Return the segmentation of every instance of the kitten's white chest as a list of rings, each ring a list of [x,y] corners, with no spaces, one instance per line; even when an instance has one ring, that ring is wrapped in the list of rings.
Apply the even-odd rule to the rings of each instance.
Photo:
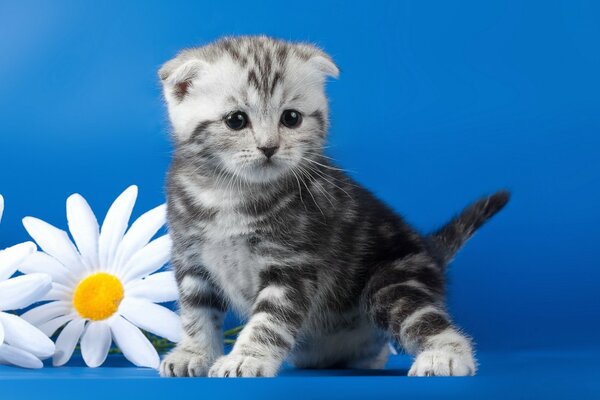
[[[202,254],[202,261],[224,292],[229,301],[231,307],[244,316],[249,316],[252,304],[258,290],[259,280],[260,261],[251,252],[244,238],[230,238],[218,240],[209,240],[203,245]]]
[[[236,209],[240,203],[242,197],[238,194],[232,194],[226,191],[215,189],[207,189],[198,194],[198,198],[204,207],[211,208],[219,210],[213,219],[205,226],[204,235],[205,240],[202,247],[202,262],[223,290],[231,307],[244,316],[249,316],[259,285],[259,272],[265,262],[251,252],[246,239],[253,232],[252,223],[255,222],[250,216],[240,213]]]
[[[206,228],[205,234],[210,241],[227,241],[233,238],[246,235],[252,232],[251,224],[255,221],[250,217],[237,211],[237,209],[242,202],[242,195],[239,193],[233,193],[229,191],[221,189],[204,188],[194,193],[195,197],[204,208],[218,210],[214,219],[210,222]]]

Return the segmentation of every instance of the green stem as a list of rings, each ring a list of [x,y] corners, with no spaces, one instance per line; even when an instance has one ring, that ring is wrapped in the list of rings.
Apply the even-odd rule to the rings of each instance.
[[[171,342],[166,339],[158,337],[154,335],[144,331],[145,335],[152,344],[155,349],[160,353],[166,352],[174,347],[176,344]],[[243,329],[243,326],[239,326],[228,330],[224,332],[224,343],[227,345],[233,345],[237,339],[233,338]],[[110,349],[109,354],[122,354],[121,350],[115,347]]]
[[[242,325],[228,330],[224,332],[224,336],[226,337],[230,336],[234,336],[238,334],[242,330],[244,326]]]

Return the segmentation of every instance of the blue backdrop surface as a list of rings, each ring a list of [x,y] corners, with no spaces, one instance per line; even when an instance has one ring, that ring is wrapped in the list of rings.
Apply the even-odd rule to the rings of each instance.
[[[457,257],[450,271],[450,308],[458,324],[473,336],[481,350],[599,347],[600,315],[598,243],[600,218],[600,51],[600,3],[592,1],[459,1],[387,1],[349,2],[345,1],[257,2],[230,0],[226,2],[188,1],[156,2],[0,1],[0,190],[6,201],[5,217],[0,228],[0,248],[28,238],[19,220],[29,214],[65,228],[65,198],[73,192],[84,194],[101,219],[113,198],[131,183],[141,186],[136,214],[164,201],[164,178],[171,151],[168,124],[155,71],[182,47],[204,44],[223,35],[263,33],[286,39],[315,42],[329,52],[342,69],[340,80],[329,83],[332,119],[329,153],[351,173],[423,231],[431,230],[478,196],[506,186],[515,194],[509,207],[478,234]]]

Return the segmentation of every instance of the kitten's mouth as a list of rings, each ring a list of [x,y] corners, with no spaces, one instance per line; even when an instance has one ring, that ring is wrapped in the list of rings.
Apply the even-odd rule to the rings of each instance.
[[[256,165],[260,168],[271,168],[276,167],[281,165],[281,163],[276,160],[272,157],[268,158],[265,157],[257,162]]]
[[[247,164],[246,168],[242,168],[240,172],[248,181],[261,183],[270,182],[276,179],[282,175],[285,169],[285,162],[271,158],[267,159],[256,160],[250,164]]]

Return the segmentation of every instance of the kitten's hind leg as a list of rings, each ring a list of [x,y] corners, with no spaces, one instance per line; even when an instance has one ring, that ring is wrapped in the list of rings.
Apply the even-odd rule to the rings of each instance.
[[[160,376],[173,377],[185,377],[206,376],[209,369],[216,359],[223,354],[223,321],[226,308],[225,303],[216,289],[211,283],[206,272],[199,267],[192,270],[186,270],[184,275],[182,269],[177,270],[178,283],[180,291],[180,308],[181,318],[184,330],[184,337],[162,362],[160,368]]]
[[[444,307],[444,277],[441,269],[427,254],[416,254],[378,267],[370,279],[366,287],[363,300],[372,319],[378,327],[387,331],[402,345],[407,352],[417,356],[409,372],[410,376],[456,376],[473,375],[476,369],[470,340],[454,327]]]

